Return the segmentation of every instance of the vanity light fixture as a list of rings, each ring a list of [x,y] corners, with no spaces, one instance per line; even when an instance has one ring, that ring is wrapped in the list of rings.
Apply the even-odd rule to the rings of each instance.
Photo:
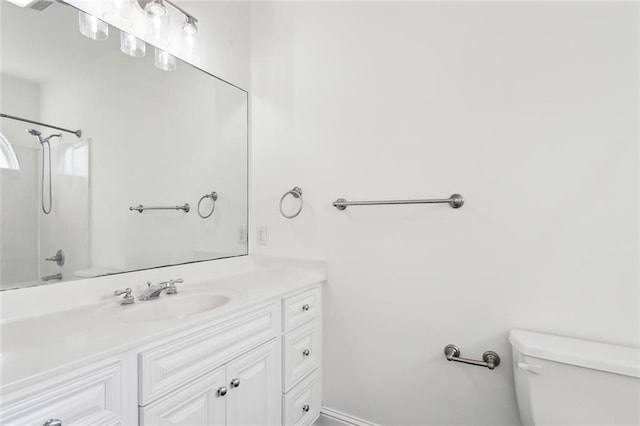
[[[191,38],[196,36],[198,32],[198,28],[196,22],[197,22],[195,18],[191,16],[187,16],[184,24],[182,28],[184,33],[187,37]]]
[[[124,31],[121,31],[121,37],[120,50],[124,53],[130,56],[135,57],[144,57],[146,53],[146,43],[138,38]]]
[[[167,9],[164,4],[163,0],[150,0],[144,7],[144,11],[151,17],[155,17],[155,18],[163,16],[167,13]]]
[[[81,34],[93,40],[106,40],[109,36],[109,25],[105,22],[90,14],[80,11],[79,14],[79,29]]]
[[[129,33],[128,29],[135,20],[133,16],[133,4],[147,18],[148,32],[152,39],[158,40],[163,47],[171,33],[171,22],[168,5],[184,16],[184,23],[179,28],[182,35],[181,40],[183,47],[178,49],[184,57],[189,58],[198,56],[199,46],[199,38],[198,19],[180,7],[170,0],[102,0],[103,14],[104,18],[119,24],[120,28],[127,28],[127,30],[122,30],[120,36],[120,50],[127,55],[134,57],[144,57],[146,52],[146,43],[142,40]],[[109,25],[105,22],[90,14],[79,11],[80,32],[85,36],[94,40],[106,40],[109,35]],[[165,71],[172,71],[176,69],[176,57],[170,54],[165,49],[155,48],[155,66],[159,69]],[[131,31],[134,35],[138,31]]]
[[[132,25],[132,18],[133,4],[131,0],[110,0],[108,1],[103,1],[103,18],[108,22],[115,24],[122,29],[129,29]]]
[[[155,50],[155,66],[159,69],[165,71],[174,71],[176,68],[176,57],[161,49],[157,48]]]

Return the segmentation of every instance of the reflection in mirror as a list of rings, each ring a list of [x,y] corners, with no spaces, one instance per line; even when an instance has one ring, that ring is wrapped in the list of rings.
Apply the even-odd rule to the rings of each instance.
[[[56,1],[42,11],[20,7],[0,0],[1,16],[0,111],[4,114],[73,131],[81,128],[81,136],[45,126],[4,117],[0,121],[0,290],[247,254],[247,93],[177,59],[175,71],[165,72],[155,67],[154,48],[124,37],[129,54],[122,54],[120,31],[110,27],[108,40],[94,41],[80,35],[77,9]]]

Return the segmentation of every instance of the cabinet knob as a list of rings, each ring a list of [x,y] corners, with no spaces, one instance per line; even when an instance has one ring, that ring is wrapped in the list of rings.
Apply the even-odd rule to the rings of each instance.
[[[232,383],[230,383],[233,388],[236,388],[240,386],[240,380],[237,378],[234,379],[230,382]]]
[[[62,426],[62,424],[61,420],[57,419],[49,419],[42,425],[45,426]]]
[[[221,397],[226,395],[227,393],[227,388],[223,386],[221,387],[219,387],[217,391],[218,396],[220,396]]]
[[[309,349],[305,349],[304,351],[303,349],[302,355],[306,357],[310,355],[310,353]]]
[[[302,306],[302,310],[304,311],[308,311],[310,308],[311,307],[307,304],[305,304]]]
[[[309,412],[310,408],[310,406],[306,404],[304,406],[303,404],[302,410],[305,412]]]

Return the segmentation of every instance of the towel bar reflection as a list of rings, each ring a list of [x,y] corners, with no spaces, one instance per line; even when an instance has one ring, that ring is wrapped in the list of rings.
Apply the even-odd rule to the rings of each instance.
[[[482,357],[482,361],[465,358],[460,357],[461,353],[460,349],[456,345],[450,344],[444,347],[444,352],[448,361],[454,361],[477,366],[486,367],[491,370],[495,369],[500,363],[500,358],[497,353],[492,351],[488,351],[484,352]]]
[[[408,200],[397,200],[375,201],[347,201],[346,199],[340,198],[333,202],[333,206],[340,210],[345,210],[349,206],[376,205],[385,205],[408,204],[431,204],[444,203],[449,204],[450,207],[457,209],[464,205],[464,199],[462,195],[458,194],[452,194],[449,198],[443,199],[430,199]]]
[[[131,211],[137,211],[141,213],[146,210],[183,210],[187,214],[190,210],[190,206],[187,202],[183,205],[179,206],[172,206],[150,207],[146,207],[142,205],[140,205],[133,207],[129,207],[130,212]]]

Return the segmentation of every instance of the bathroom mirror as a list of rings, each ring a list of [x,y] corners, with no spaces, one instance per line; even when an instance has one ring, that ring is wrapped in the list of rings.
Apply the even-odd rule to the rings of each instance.
[[[131,57],[120,51],[120,31],[111,26],[108,40],[91,40],[78,32],[78,9],[56,1],[41,11],[25,8],[0,0],[1,35],[0,90],[1,113],[72,130],[81,129],[81,136],[9,118],[0,119],[0,290],[10,289],[247,254],[247,92],[179,60],[174,71],[162,71],[154,66],[154,47],[147,44],[145,57]]]

